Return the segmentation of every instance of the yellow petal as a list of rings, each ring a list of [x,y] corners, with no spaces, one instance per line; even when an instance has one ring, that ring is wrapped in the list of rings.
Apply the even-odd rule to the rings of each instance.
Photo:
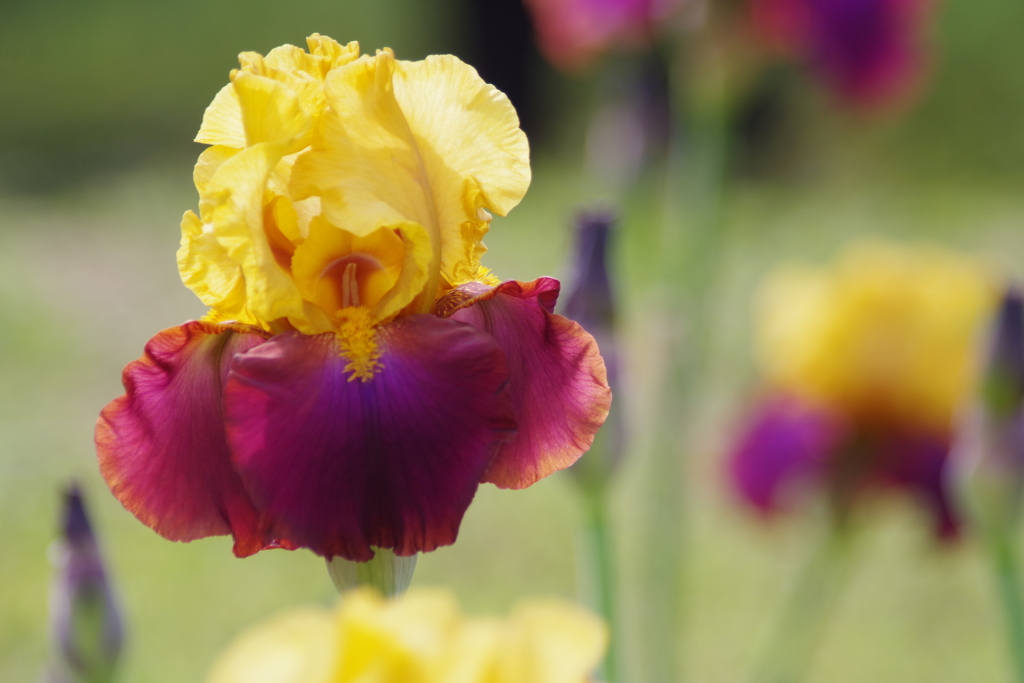
[[[608,641],[607,629],[601,620],[593,614],[571,604],[555,600],[529,600],[518,603],[499,639],[500,644],[497,655],[497,673],[493,683],[586,683],[601,660]]]
[[[235,155],[240,150],[226,146],[216,145],[205,150],[199,156],[193,172],[193,180],[196,188],[201,196],[206,193],[206,186],[217,170],[227,159]]]
[[[328,74],[325,90],[330,109],[324,116],[320,135],[310,152],[300,156],[292,175],[292,195],[298,197],[321,195],[324,214],[332,223],[363,235],[385,225],[411,222],[424,226],[432,238],[442,277],[453,282],[461,270],[475,267],[489,219],[485,207],[504,214],[520,200],[529,183],[528,145],[509,101],[497,91],[482,81],[473,69],[453,57],[431,58],[421,63],[396,63],[388,50],[373,57],[365,56]]]
[[[399,61],[395,73],[394,85],[395,95],[422,149],[432,151],[438,158],[434,161],[440,165],[429,169],[438,196],[461,195],[465,179],[473,178],[479,186],[485,207],[500,215],[505,215],[521,201],[530,184],[529,147],[512,104],[505,95],[481,79],[475,69],[451,55],[436,55],[417,62]],[[438,207],[443,210],[456,211],[455,207]]]
[[[885,419],[915,428],[946,433],[969,387],[976,359],[973,343],[996,302],[997,278],[984,263],[934,247],[907,247],[871,240],[848,245],[829,268],[777,268],[765,281],[760,292],[756,330],[760,365],[768,381],[779,387],[836,407],[859,419]]]
[[[310,608],[289,612],[243,634],[216,660],[207,678],[207,683],[333,683],[331,674],[335,666],[337,635],[337,626],[332,614],[325,610]]]
[[[246,137],[238,98],[232,85],[228,84],[220,90],[205,111],[200,129],[195,139],[196,142],[213,145],[221,145],[237,149],[245,148],[246,144]]]
[[[194,292],[203,303],[212,308],[224,319],[250,324],[256,323],[245,307],[245,281],[240,267],[229,258],[227,252],[217,241],[212,231],[212,226],[206,227],[192,211],[186,211],[181,222],[182,237],[177,259],[180,276],[184,284]]]
[[[204,215],[209,215],[214,236],[233,262],[240,266],[245,280],[247,308],[256,318],[265,323],[290,316],[302,316],[304,309],[297,289],[289,274],[278,264],[264,228],[263,198],[266,180],[282,155],[282,144],[262,143],[245,149],[224,162],[207,184],[207,195],[203,197]]]
[[[307,38],[307,44],[310,54],[324,58],[322,67],[324,76],[330,70],[351,62],[360,57],[360,47],[358,42],[352,41],[344,46],[329,37],[315,33]]]
[[[365,236],[359,236],[331,225],[321,218],[315,218],[311,224],[308,239],[296,248],[292,263],[292,273],[303,299],[315,303],[330,319],[342,308],[355,305],[371,309],[370,317],[373,323],[385,322],[411,303],[423,288],[427,280],[431,253],[429,237],[421,226],[409,223],[382,228]],[[316,334],[330,330],[315,327],[313,321],[292,320],[293,324],[305,334]],[[345,283],[347,267],[352,269],[351,282]]]
[[[425,159],[442,228],[442,274],[450,283],[457,280],[462,267],[474,271],[485,248],[481,241],[489,226],[490,218],[485,209],[504,216],[521,201],[530,184],[529,146],[513,106],[505,95],[481,79],[475,69],[451,55],[439,55],[415,62],[399,61],[394,80],[395,94]]]
[[[354,41],[343,46],[329,37],[314,34],[307,38],[308,53],[300,48],[290,45],[286,45],[270,50],[265,59],[266,66],[288,72],[304,72],[322,81],[328,72],[332,69],[350,62],[359,57],[359,43]]]
[[[460,633],[461,619],[455,598],[447,591],[418,590],[409,592],[399,600],[384,600],[371,591],[356,591],[348,593],[342,598],[338,615],[341,646],[338,667],[334,680],[338,683],[443,683],[437,675],[451,655]]]
[[[378,301],[372,312],[373,321],[387,321],[409,306],[424,289],[429,281],[429,270],[433,257],[433,251],[428,232],[421,226],[414,223],[405,223],[394,227],[402,241],[404,258],[399,278],[392,288]]]
[[[240,105],[247,147],[266,142],[286,144],[290,152],[297,151],[304,145],[299,142],[309,128],[310,120],[301,107],[296,93],[284,84],[271,78],[257,75],[244,71],[237,71],[232,82]]]

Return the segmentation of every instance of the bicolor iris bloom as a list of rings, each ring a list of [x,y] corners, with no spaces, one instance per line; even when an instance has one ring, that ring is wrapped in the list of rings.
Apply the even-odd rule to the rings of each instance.
[[[931,3],[927,0],[749,0],[754,32],[767,44],[787,54],[804,65],[842,100],[861,106],[870,107],[907,99],[916,88],[926,64],[925,27]]]
[[[370,589],[362,588],[345,594],[334,612],[316,607],[287,612],[241,635],[213,664],[206,683],[249,683],[255,680],[286,683],[587,683],[607,644],[607,630],[599,618],[573,605],[555,600],[520,601],[507,619],[465,617],[449,591],[415,588],[396,600],[384,600]]]
[[[519,489],[571,464],[588,448],[611,403],[604,365],[593,338],[575,323],[552,313],[560,283],[550,278],[501,282],[479,264],[492,212],[503,216],[519,202],[531,181],[527,142],[509,100],[454,56],[434,56],[418,62],[397,61],[389,50],[361,56],[358,47],[313,34],[307,51],[286,44],[264,56],[248,52],[207,110],[196,140],[209,145],[194,167],[200,212],[184,215],[178,265],[183,281],[211,309],[206,318],[160,332],[124,371],[125,394],[105,407],[97,424],[96,441],[102,474],[121,503],[155,531],[177,542],[232,533],[239,557],[270,547],[309,548],[323,557],[367,561],[379,546],[405,556],[454,542],[463,515],[481,482]]]
[[[821,490],[840,519],[866,490],[900,488],[921,497],[934,514],[938,534],[945,536],[955,534],[957,519],[950,498],[945,473],[956,415],[969,392],[976,370],[975,345],[980,329],[995,306],[998,285],[982,263],[936,248],[909,248],[876,241],[848,246],[830,268],[783,268],[769,277],[761,293],[756,326],[759,365],[767,385],[766,397],[755,407],[732,454],[730,464],[732,480],[740,495],[765,512],[785,507],[787,497],[809,487]]]
[[[575,71],[585,67],[604,52],[617,47],[651,46],[657,32],[658,26],[670,18],[681,4],[683,0],[524,0],[530,12],[541,51],[552,64],[567,71]]]

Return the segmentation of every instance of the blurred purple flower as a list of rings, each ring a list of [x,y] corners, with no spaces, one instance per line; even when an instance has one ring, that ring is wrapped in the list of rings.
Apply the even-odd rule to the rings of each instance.
[[[754,31],[762,40],[807,66],[820,80],[842,100],[853,105],[867,108],[909,100],[916,90],[928,60],[923,34],[931,3],[927,0],[750,0],[750,10]]]
[[[943,538],[955,538],[958,526],[943,473],[951,440],[925,432],[907,431],[893,426],[856,424],[841,414],[792,396],[778,394],[769,397],[757,406],[731,455],[728,465],[733,486],[744,499],[767,515],[781,510],[810,489],[823,494],[839,520],[845,519],[859,498],[870,492],[893,488],[907,492],[919,498],[933,516],[936,534]]]
[[[94,534],[86,512],[81,492],[76,485],[71,485],[64,492],[62,539],[56,544],[54,562],[58,569],[51,595],[51,628],[58,661],[52,663],[48,680],[103,682],[112,680],[123,644],[124,637],[123,624]]]
[[[730,475],[737,490],[752,504],[764,512],[771,512],[781,507],[784,491],[802,481],[821,476],[830,452],[835,451],[842,437],[844,429],[840,419],[832,413],[803,403],[796,398],[785,396],[773,396],[763,403],[751,417],[746,429],[729,463]]]
[[[651,44],[656,34],[658,25],[668,19],[685,0],[524,0],[531,14],[540,48],[547,59],[558,68],[568,71],[578,70],[587,66],[600,54],[616,47],[645,47]]]

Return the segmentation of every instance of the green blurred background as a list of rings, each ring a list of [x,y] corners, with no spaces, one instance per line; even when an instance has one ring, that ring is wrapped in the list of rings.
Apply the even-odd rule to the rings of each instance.
[[[46,607],[51,568],[46,555],[57,528],[58,488],[72,476],[83,482],[130,627],[123,681],[161,683],[200,680],[214,655],[247,624],[297,602],[329,603],[334,593],[322,561],[307,552],[270,551],[237,561],[224,537],[182,545],[164,541],[119,507],[96,472],[91,432],[99,408],[121,392],[119,373],[154,332],[203,314],[203,307],[178,281],[174,259],[181,213],[196,204],[190,169],[201,147],[191,142],[206,106],[244,49],[263,52],[317,31],[371,49],[391,45],[403,59],[450,51],[474,63],[491,31],[476,5],[455,0],[309,1],[286,5],[268,0],[181,0],[171,3],[118,0],[7,0],[0,5],[0,618],[0,681],[35,681],[47,657]],[[842,114],[795,76],[784,91],[790,124],[777,150],[779,172],[746,173],[733,177],[725,211],[725,261],[713,291],[717,311],[714,349],[701,414],[692,417],[690,478],[679,492],[687,501],[686,631],[682,642],[689,680],[711,683],[739,681],[771,625],[813,522],[795,517],[769,527],[738,506],[725,488],[719,459],[752,382],[748,346],[748,300],[759,275],[780,259],[823,259],[851,236],[862,233],[939,241],[987,254],[1010,272],[1023,275],[1024,235],[1024,5],[1006,0],[946,0],[941,9],[932,79],[919,105],[902,117],[869,122]],[[937,548],[916,509],[881,501],[861,542],[856,566],[810,671],[811,682],[1004,682],[1009,676],[999,612],[973,541]],[[421,558],[415,584],[453,586],[471,612],[505,610],[519,595],[575,595],[574,532],[581,512],[572,481],[560,474],[518,493],[482,486],[455,545]],[[521,207],[493,224],[486,263],[504,278],[565,274],[573,208],[592,197],[581,173],[582,122],[594,83],[564,80],[527,52],[531,92],[523,95],[533,146],[535,181]],[[621,281],[628,384],[623,393],[640,450],[653,407],[645,402],[645,387],[657,374],[639,351],[664,325],[651,315],[651,253],[663,188],[652,174],[625,208],[616,265]],[[626,462],[616,493],[628,583],[631,556],[643,552],[628,536],[637,469]],[[671,288],[674,274],[662,273],[654,284]]]

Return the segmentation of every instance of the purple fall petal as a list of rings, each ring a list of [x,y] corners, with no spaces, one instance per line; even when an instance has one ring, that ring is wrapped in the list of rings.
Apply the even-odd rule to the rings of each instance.
[[[552,312],[559,292],[559,282],[551,278],[541,278],[529,283],[507,281],[493,288],[468,284],[458,308],[450,318],[467,323],[493,336],[504,353],[510,375],[509,390],[519,430],[514,440],[502,446],[483,479],[504,488],[524,488],[576,461],[590,446],[596,433],[607,417],[611,401],[604,363],[593,337],[578,324]]]
[[[373,558],[372,546],[393,549],[399,556],[428,551],[454,542],[462,518],[498,446],[516,431],[506,387],[508,375],[502,353],[492,338],[464,324],[427,315],[413,315],[377,328],[381,367],[368,382],[352,377],[334,334],[310,336],[287,332],[235,359],[226,388],[227,429],[237,467],[270,521],[271,535],[293,545],[306,547],[325,557],[341,556],[357,562]]]
[[[876,445],[879,469],[875,476],[879,483],[905,489],[918,495],[932,514],[937,535],[945,539],[956,538],[959,528],[959,519],[953,504],[946,471],[951,443],[948,438],[924,434],[888,434],[878,438]]]
[[[124,368],[123,381],[127,393],[106,405],[96,425],[95,438],[101,473],[117,499],[145,524],[169,540],[188,541],[214,535],[234,535],[236,556],[249,556],[267,545],[259,531],[259,516],[230,462],[223,421],[222,389],[232,357],[264,343],[265,337],[252,331],[195,321],[157,333],[146,345],[144,355]]]
[[[834,414],[808,405],[796,399],[782,396],[769,399],[752,417],[729,461],[731,480],[738,492],[753,505],[766,512],[776,510],[781,506],[781,497],[784,491],[795,482],[821,476],[827,466],[827,462],[839,446],[845,435],[842,423]]]

